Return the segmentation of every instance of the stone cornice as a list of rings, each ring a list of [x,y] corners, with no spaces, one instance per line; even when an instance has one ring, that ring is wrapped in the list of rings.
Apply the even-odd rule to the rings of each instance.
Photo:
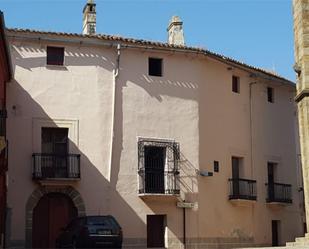
[[[303,90],[297,94],[298,95],[294,98],[297,103],[298,103],[304,98],[309,96],[309,89],[305,89]]]

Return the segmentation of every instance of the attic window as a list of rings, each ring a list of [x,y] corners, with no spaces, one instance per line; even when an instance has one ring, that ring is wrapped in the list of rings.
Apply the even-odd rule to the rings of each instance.
[[[240,81],[240,78],[236,76],[232,76],[232,91],[235,93],[239,93],[240,91],[240,83],[239,85]]]
[[[64,65],[64,48],[62,47],[54,47],[48,46],[47,49],[47,65]]]
[[[148,64],[149,68],[148,73],[150,76],[157,76],[161,77],[162,75],[162,65],[163,59],[157,58],[149,58]]]
[[[274,89],[271,87],[267,87],[267,96],[268,102],[273,103],[274,103]]]

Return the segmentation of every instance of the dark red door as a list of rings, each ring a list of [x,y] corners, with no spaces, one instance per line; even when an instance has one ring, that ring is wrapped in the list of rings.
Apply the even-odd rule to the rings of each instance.
[[[165,225],[165,215],[147,215],[147,247],[149,248],[160,247],[164,247],[165,245],[164,241]]]
[[[77,217],[77,210],[72,201],[72,200],[65,195],[57,193],[53,193],[43,196],[33,211],[33,215],[32,248],[55,248],[55,241],[61,232],[61,228],[65,227],[73,218]]]

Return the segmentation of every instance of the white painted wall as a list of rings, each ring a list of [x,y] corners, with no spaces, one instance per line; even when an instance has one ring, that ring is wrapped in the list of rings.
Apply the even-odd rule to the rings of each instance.
[[[137,165],[137,137],[171,139],[179,142],[182,155],[181,166],[181,197],[187,201],[198,202],[198,209],[187,210],[187,237],[201,243],[234,241],[240,243],[254,237],[254,244],[271,244],[271,219],[281,220],[282,226],[281,242],[290,241],[302,234],[301,214],[297,189],[295,122],[294,87],[257,78],[250,78],[248,73],[239,69],[227,70],[227,65],[199,55],[163,52],[156,52],[149,50],[125,49],[121,50],[120,73],[116,83],[115,127],[112,166],[110,170],[110,151],[111,147],[113,75],[116,58],[116,49],[99,46],[74,45],[67,43],[55,43],[59,46],[65,46],[65,67],[46,66],[46,45],[54,44],[41,41],[33,42],[10,38],[15,80],[8,85],[8,138],[10,142],[9,181],[8,206],[12,209],[11,224],[11,241],[25,240],[25,203],[38,184],[31,179],[31,154],[38,151],[40,122],[51,122],[60,127],[62,121],[73,129],[70,136],[70,151],[81,154],[81,181],[73,184],[85,201],[87,214],[111,214],[115,216],[123,228],[126,243],[137,245],[146,242],[146,214],[167,214],[167,234],[169,247],[178,248],[182,238],[182,210],[176,207],[177,198],[153,198],[143,199],[138,196]],[[257,180],[258,202],[240,207],[228,201],[229,188],[227,179],[231,177],[231,156],[239,156],[244,158],[242,177]],[[267,160],[278,162],[278,182],[293,184],[293,204],[286,207],[266,205]],[[164,58],[164,77],[148,76],[148,57]],[[212,177],[197,176],[195,170],[213,170],[213,163],[216,159],[220,164],[220,171]],[[231,79],[233,74],[240,77],[240,95],[232,92]],[[267,103],[266,86],[275,88],[275,104]],[[250,132],[250,108],[252,112],[252,156]],[[252,98],[250,107],[249,88],[250,82],[258,82],[252,85]]]

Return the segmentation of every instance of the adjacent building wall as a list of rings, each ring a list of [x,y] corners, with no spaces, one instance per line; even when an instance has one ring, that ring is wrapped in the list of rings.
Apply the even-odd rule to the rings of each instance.
[[[308,51],[309,43],[308,36],[309,32],[308,28],[309,14],[309,1],[305,0],[293,0],[294,26],[295,48],[295,60],[296,62],[294,68],[298,75],[297,82],[297,95],[296,100],[298,104],[298,112],[301,155],[302,166],[304,182],[304,188],[305,202],[307,222],[307,230],[308,232],[309,224],[308,220],[309,212],[309,190],[308,181],[309,165],[308,161],[309,149],[307,140],[308,138],[308,104],[309,82],[308,84],[309,67],[308,69],[309,61],[308,57],[309,53]]]
[[[0,248],[4,247],[5,241],[4,242],[5,232],[6,205],[7,186],[6,177],[7,172],[7,168],[6,143],[5,131],[6,103],[6,84],[11,78],[10,58],[8,53],[9,49],[7,43],[6,44],[5,26],[3,13],[0,10],[0,121],[1,125],[0,150]]]

